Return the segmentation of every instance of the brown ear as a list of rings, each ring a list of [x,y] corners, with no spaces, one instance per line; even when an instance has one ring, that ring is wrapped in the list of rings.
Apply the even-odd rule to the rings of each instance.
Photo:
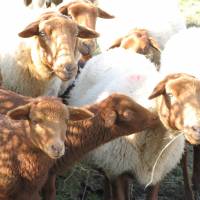
[[[78,37],[82,38],[86,38],[90,39],[91,38],[95,38],[99,37],[99,33],[97,33],[97,32],[93,30],[80,25],[78,25]]]
[[[161,51],[159,45],[154,38],[150,37],[149,36],[149,41],[151,46],[158,50],[160,53]]]
[[[123,38],[121,38],[123,37],[119,38],[113,42],[113,44],[108,48],[110,49],[115,48],[120,46]]]
[[[165,93],[165,91],[166,83],[170,80],[178,79],[179,78],[184,76],[188,76],[187,74],[181,73],[174,73],[176,74],[171,74],[166,76],[164,79],[165,80],[163,80],[157,84],[157,85],[154,89],[152,93],[149,97],[149,99],[152,99],[160,95]]]
[[[57,10],[62,14],[68,16],[69,15],[68,12],[69,5],[70,5],[72,4],[67,4],[62,6]]]
[[[164,80],[159,83],[158,84],[154,89],[150,96],[149,95],[148,99],[152,99],[162,94],[164,94],[165,90],[166,81]]]
[[[109,13],[106,12],[99,8],[97,8],[98,10],[98,17],[106,19],[110,19],[114,18],[114,16],[109,14]]]
[[[12,119],[16,120],[29,119],[29,115],[31,106],[32,103],[28,103],[28,104],[22,106],[18,106],[18,107],[7,112],[7,116],[8,116]]]
[[[35,21],[37,22],[34,22],[28,25],[22,32],[18,33],[19,36],[25,38],[31,37],[35,35],[38,35],[39,31],[39,21]]]
[[[105,127],[109,128],[110,127],[114,125],[117,118],[117,116],[116,112],[107,110],[106,109],[104,117],[105,123]]]
[[[90,118],[94,116],[94,114],[85,108],[81,108],[77,107],[68,106],[69,111],[70,115],[70,120],[75,121],[82,120],[86,120],[84,119]]]

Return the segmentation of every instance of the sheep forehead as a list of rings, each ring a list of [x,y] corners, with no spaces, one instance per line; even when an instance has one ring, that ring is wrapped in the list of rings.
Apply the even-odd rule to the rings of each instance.
[[[65,27],[70,30],[70,29],[74,29],[76,28],[76,24],[71,20],[66,17],[62,16],[54,16],[52,17],[47,20],[43,20],[41,21],[39,26],[40,28],[51,27],[53,29],[61,29],[62,27],[62,30],[64,26]]]
[[[79,12],[77,11],[83,12],[87,11],[88,12],[97,12],[97,11],[96,7],[92,4],[87,2],[78,2],[71,4],[72,5],[68,8],[73,12],[74,11]]]
[[[32,117],[41,118],[47,120],[57,120],[55,121],[65,120],[69,118],[69,112],[66,106],[60,102],[55,100],[50,101],[46,100],[44,100],[34,105],[31,110],[30,115]]]
[[[200,81],[198,79],[190,77],[182,77],[174,80],[170,80],[167,84],[166,86],[166,90],[167,94],[169,92],[173,93],[176,97],[185,98],[190,96],[190,99],[192,96],[199,99],[200,89]]]

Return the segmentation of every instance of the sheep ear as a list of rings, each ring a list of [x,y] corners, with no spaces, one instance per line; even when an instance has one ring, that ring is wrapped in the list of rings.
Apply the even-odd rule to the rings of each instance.
[[[22,32],[18,33],[19,36],[25,38],[31,37],[35,35],[38,35],[39,31],[39,21],[35,21],[37,22],[34,22],[28,25]]]
[[[69,5],[70,5],[72,4],[69,4],[61,6],[58,10],[61,14],[68,16],[69,15],[68,12]]]
[[[31,106],[31,103],[28,103],[28,104],[21,106],[18,107],[9,111],[8,110],[7,116],[8,116],[12,119],[16,120],[29,119],[29,115]]]
[[[108,48],[110,49],[115,48],[120,46],[123,38],[121,38],[123,37],[119,38],[113,42],[113,44]]]
[[[187,74],[181,73],[175,73],[177,74],[172,74],[168,75],[163,79],[165,80],[163,80],[157,84],[157,85],[154,89],[152,93],[149,97],[149,99],[152,99],[160,95],[165,93],[165,88],[168,81],[177,79],[186,75]]]
[[[113,17],[115,16],[111,15],[103,10],[99,8],[97,8],[98,10],[98,17],[106,19],[110,19],[115,18]]]
[[[148,99],[152,99],[162,94],[164,94],[165,90],[166,81],[162,81],[159,83],[158,84],[154,89],[150,96],[149,95]]]
[[[149,38],[149,39],[151,46],[158,50],[160,52],[161,52],[160,48],[158,44],[154,38],[150,37]]]
[[[115,111],[108,111],[108,109],[105,113],[104,117],[105,123],[105,127],[109,128],[113,126],[114,125],[117,118],[117,115]]]
[[[68,106],[69,111],[70,115],[70,120],[75,121],[82,120],[93,117],[94,115],[93,113],[88,110],[84,108],[74,107]]]
[[[84,27],[80,25],[78,25],[78,35],[77,36],[81,38],[90,38],[88,39],[92,38],[96,38],[99,37],[99,33],[98,33],[95,31],[91,29]]]

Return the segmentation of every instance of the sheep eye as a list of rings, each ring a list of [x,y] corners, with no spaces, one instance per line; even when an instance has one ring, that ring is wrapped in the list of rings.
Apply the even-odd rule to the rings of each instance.
[[[39,36],[40,36],[44,38],[46,36],[45,32],[41,31],[39,32]]]
[[[168,96],[166,97],[172,98],[174,96],[172,95],[174,94],[170,93],[165,94]]]
[[[134,114],[131,110],[127,109],[123,112],[123,117],[128,121],[132,120],[134,118]]]

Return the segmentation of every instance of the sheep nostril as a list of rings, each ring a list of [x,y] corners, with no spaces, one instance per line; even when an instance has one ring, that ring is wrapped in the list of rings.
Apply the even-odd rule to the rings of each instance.
[[[62,151],[62,146],[59,144],[60,145],[56,144],[52,144],[50,147],[53,153],[57,154],[58,156]]]
[[[200,127],[198,126],[192,126],[192,130],[200,134]]]

